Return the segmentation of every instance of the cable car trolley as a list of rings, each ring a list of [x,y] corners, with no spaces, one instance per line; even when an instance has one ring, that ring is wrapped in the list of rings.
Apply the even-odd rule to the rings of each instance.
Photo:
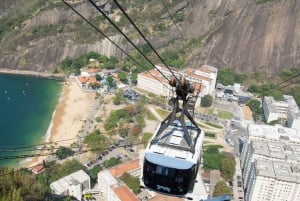
[[[193,93],[194,89],[187,80],[183,79],[178,82],[175,78],[170,80],[170,85],[175,88],[176,93],[176,97],[169,100],[172,104],[173,108],[171,112],[159,125],[145,151],[142,180],[145,186],[156,191],[168,194],[179,195],[184,195],[190,191],[193,187],[195,179],[197,175],[201,157],[201,151],[204,135],[200,128],[199,128],[188,110],[188,94]]]

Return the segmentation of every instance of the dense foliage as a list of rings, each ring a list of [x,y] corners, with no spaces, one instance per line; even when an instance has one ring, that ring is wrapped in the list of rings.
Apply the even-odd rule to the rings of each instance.
[[[119,110],[112,111],[109,116],[105,121],[104,126],[105,130],[109,131],[109,130],[117,128],[120,123],[125,122],[129,122],[131,118],[127,110],[123,109],[119,109]]]
[[[3,201],[9,200],[20,201],[44,201],[45,191],[40,184],[35,181],[34,177],[29,174],[28,172],[24,171],[19,171],[15,172],[14,169],[10,168],[6,167],[8,168],[1,168],[0,171],[0,200]]]
[[[88,171],[88,173],[91,178],[91,179],[96,180],[97,178],[98,173],[102,170],[102,167],[99,165],[95,165],[93,168]]]
[[[56,154],[56,156],[60,159],[64,159],[68,157],[68,156],[72,156],[74,153],[74,151],[70,148],[61,146],[61,147],[58,148],[55,154]]]
[[[215,145],[209,145],[205,147],[205,150],[203,156],[203,164],[205,171],[216,169],[220,170],[221,172],[222,177],[226,180],[232,180],[235,170],[235,160],[233,156],[231,154],[227,153],[220,153],[218,149],[219,147]]]
[[[204,96],[201,98],[201,106],[204,107],[210,107],[212,105],[213,101],[213,97],[210,95],[208,94]]]
[[[108,160],[103,161],[103,165],[105,168],[109,168],[116,165],[120,164],[121,162],[118,158],[114,157],[113,157]]]
[[[255,121],[261,118],[263,113],[262,107],[261,106],[261,102],[257,100],[253,99],[252,99],[248,101],[246,105],[251,109],[253,116],[253,117]]]
[[[232,195],[232,191],[231,190],[226,184],[224,181],[219,181],[218,183],[217,181],[213,194],[214,197],[221,196],[225,194],[230,195]]]
[[[44,172],[43,173],[36,176],[37,177],[37,181],[43,186],[43,189],[50,190],[49,187],[50,183],[51,183],[76,171],[84,168],[80,162],[74,159],[72,160],[68,160],[62,164],[59,164],[54,162],[48,163]]]
[[[94,131],[88,134],[85,138],[83,142],[84,144],[88,144],[87,145],[94,153],[99,154],[102,152],[105,146],[106,141],[107,141],[104,135],[101,135],[100,131],[98,130],[94,130]]]
[[[140,189],[140,185],[139,178],[131,176],[130,174],[126,173],[125,173],[119,178],[124,182],[125,182],[128,187],[136,194],[139,193]]]
[[[222,84],[226,86],[229,85],[233,85],[235,83],[243,83],[245,80],[247,76],[243,74],[239,74],[235,73],[233,69],[231,68],[223,68],[218,71],[217,82]]]
[[[253,85],[255,84],[249,86],[248,91],[252,93],[259,94],[261,96],[270,96],[274,97],[274,99],[278,101],[282,100],[283,96],[282,92],[278,89],[278,87],[273,84]]]
[[[114,69],[117,63],[119,62],[117,58],[112,56],[109,58],[103,55],[101,55],[95,52],[89,52],[89,53],[78,56],[74,58],[67,57],[62,61],[61,62],[59,66],[65,73],[69,74],[73,73],[78,74],[80,73],[80,68],[86,67],[86,66],[92,62],[96,64],[92,66],[103,69]],[[96,60],[97,64],[93,61]]]

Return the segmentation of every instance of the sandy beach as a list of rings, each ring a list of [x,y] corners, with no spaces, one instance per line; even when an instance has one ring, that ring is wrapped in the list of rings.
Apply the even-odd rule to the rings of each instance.
[[[83,92],[73,79],[68,79],[63,87],[59,103],[56,107],[54,116],[53,117],[51,125],[49,128],[50,135],[49,142],[53,142],[55,146],[68,146],[77,140],[78,135],[91,109],[91,105],[95,104],[95,93],[91,92]],[[36,157],[29,161],[23,165],[27,167],[31,167],[41,162],[46,158],[41,156],[42,157]]]

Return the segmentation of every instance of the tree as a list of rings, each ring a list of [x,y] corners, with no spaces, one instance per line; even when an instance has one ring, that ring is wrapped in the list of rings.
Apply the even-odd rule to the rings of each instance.
[[[217,183],[214,190],[213,195],[214,197],[221,196],[225,194],[230,195],[232,195],[231,189],[228,187],[224,181],[221,181],[217,182]]]
[[[235,172],[235,167],[236,163],[234,158],[235,157],[229,154],[226,154],[221,163],[221,174],[223,178],[227,181],[228,181],[232,180]]]
[[[88,171],[88,172],[90,176],[93,180],[96,180],[97,178],[98,173],[102,170],[101,166],[99,165],[94,166],[91,170]]]
[[[253,113],[254,120],[257,120],[262,114],[263,113],[262,110],[260,101],[252,99],[250,100],[245,104],[249,107],[250,107],[250,108]]]
[[[106,138],[102,135],[101,135],[99,130],[94,130],[94,131],[88,134],[84,139],[83,143],[87,144],[88,146],[93,148],[92,151],[97,154],[99,154],[103,151],[103,147],[106,141]]]
[[[110,158],[110,159],[103,162],[103,166],[106,168],[108,168],[116,165],[120,163],[119,159],[115,158],[117,157],[114,157]]]
[[[116,93],[114,99],[113,98],[113,103],[116,105],[120,105],[122,100],[122,98],[121,93],[117,92],[119,93]]]
[[[7,167],[3,168],[0,168],[0,173],[1,177],[0,182],[0,200],[11,200],[20,201],[33,200],[37,201],[41,200],[45,200],[45,189],[43,189],[41,185],[37,182],[36,182],[35,178],[28,173],[25,169],[21,169],[20,171],[15,171],[14,169]]]
[[[121,72],[118,73],[118,77],[122,83],[126,83],[124,84],[128,83],[127,76],[127,74],[126,73],[121,71]]]
[[[68,156],[72,156],[74,153],[74,152],[71,148],[60,146],[57,150],[55,154],[56,154],[56,156],[60,159],[64,159],[68,157]]]
[[[204,107],[210,107],[212,105],[213,101],[213,97],[210,95],[208,94],[204,96],[201,98],[201,106]]]

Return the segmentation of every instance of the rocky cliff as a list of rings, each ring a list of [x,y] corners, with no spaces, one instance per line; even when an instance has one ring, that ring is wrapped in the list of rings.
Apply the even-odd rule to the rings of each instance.
[[[219,68],[226,67],[231,67],[240,72],[250,72],[260,69],[264,69],[268,75],[277,72],[283,68],[298,67],[300,62],[300,1],[294,0],[272,0],[259,4],[257,0],[188,0],[187,6],[181,11],[184,15],[184,21],[178,23],[178,28],[182,31],[186,44],[194,40],[198,42],[186,47],[186,65],[196,67],[205,63]],[[81,25],[80,19],[69,9],[60,4],[48,9],[39,11],[37,15],[27,18],[20,27],[15,27],[11,33],[23,33],[15,36],[19,40],[13,40],[7,35],[2,37],[0,53],[0,67],[41,71],[52,71],[55,65],[67,56],[72,57],[90,51],[96,51],[102,54],[121,56],[120,52],[107,41],[102,38],[96,38],[92,35],[85,33],[86,29],[81,30],[82,34],[87,34],[84,40],[77,40],[73,32],[78,32],[75,27],[69,24],[70,20]],[[164,35],[151,35],[151,30],[147,35],[157,48],[164,48],[172,38],[179,38],[173,25]],[[95,11],[85,3],[77,3],[75,7],[88,17],[95,16]],[[41,34],[35,38],[31,38],[34,29],[50,25],[57,31]],[[121,36],[115,35],[114,38],[121,46],[125,45]]]

